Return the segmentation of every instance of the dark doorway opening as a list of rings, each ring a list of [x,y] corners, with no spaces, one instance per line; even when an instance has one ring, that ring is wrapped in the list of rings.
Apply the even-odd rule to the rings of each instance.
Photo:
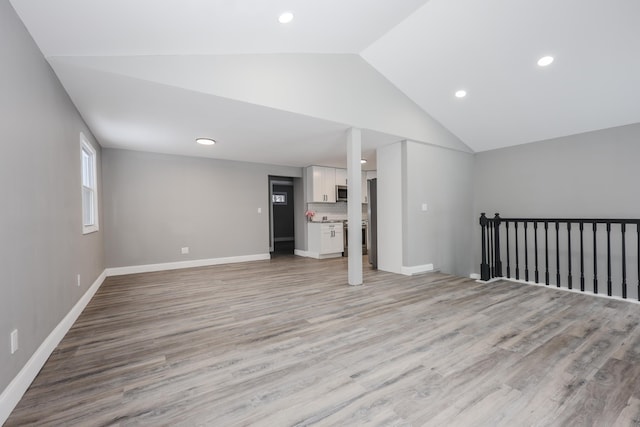
[[[290,178],[270,177],[271,217],[271,250],[273,254],[293,254],[295,246],[294,207],[294,193],[293,180]]]

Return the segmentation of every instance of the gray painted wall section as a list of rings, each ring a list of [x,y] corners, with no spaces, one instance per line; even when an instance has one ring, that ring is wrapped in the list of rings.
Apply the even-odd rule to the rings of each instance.
[[[264,254],[269,253],[269,175],[301,178],[302,170],[298,168],[148,153],[114,149],[103,149],[106,246],[106,267],[119,267]],[[181,255],[181,247],[190,247],[190,254]]]
[[[474,249],[474,271],[478,274],[481,256],[478,218],[481,211],[491,215],[497,212],[506,217],[573,217],[640,218],[640,200],[637,196],[640,171],[637,164],[640,157],[640,124],[624,126],[480,153],[476,155],[475,192],[473,227]],[[630,247],[636,242],[629,242]]]
[[[473,231],[469,223],[473,206],[473,168],[474,158],[472,154],[441,148],[425,144],[407,141],[403,152],[405,169],[404,210],[403,216],[405,223],[403,229],[404,236],[403,265],[409,267],[433,264],[435,268],[444,272],[467,276],[472,270],[473,251],[469,246],[469,237]],[[422,210],[422,203],[427,203],[427,211]]]
[[[294,210],[295,222],[294,220],[295,228],[295,249],[306,251],[307,249],[307,221],[304,214],[306,210],[306,195],[305,174],[300,178],[294,178]]]
[[[377,149],[377,242],[378,268],[381,270],[400,274],[402,270],[403,254],[403,213],[402,208],[403,204],[402,175],[402,143],[398,142]]]
[[[3,278],[0,292],[0,391],[5,389],[41,344],[104,270],[103,237],[103,222],[100,231],[82,236],[81,209],[80,153],[79,133],[83,132],[100,154],[100,149],[49,66],[7,0],[0,0],[0,57],[4,58],[0,71],[0,112],[3,116],[0,131],[0,195],[2,202],[0,236],[0,269]],[[14,355],[10,354],[10,332],[17,328],[19,332],[19,349]],[[81,274],[81,287],[76,286],[76,274]]]

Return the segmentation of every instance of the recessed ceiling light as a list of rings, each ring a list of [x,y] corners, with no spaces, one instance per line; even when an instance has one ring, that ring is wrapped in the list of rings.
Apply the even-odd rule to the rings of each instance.
[[[294,16],[292,12],[284,12],[279,16],[278,20],[281,24],[285,24],[290,22],[292,21]]]
[[[367,162],[367,160],[365,159],[361,159],[361,164],[366,164]]]
[[[551,64],[554,60],[555,59],[551,56],[544,56],[537,61],[538,66],[545,67]]]
[[[467,94],[468,93],[464,90],[459,90],[455,92],[455,96],[458,98],[464,98]]]
[[[205,145],[213,145],[217,142],[215,140],[208,138],[197,138],[196,141],[198,144]]]

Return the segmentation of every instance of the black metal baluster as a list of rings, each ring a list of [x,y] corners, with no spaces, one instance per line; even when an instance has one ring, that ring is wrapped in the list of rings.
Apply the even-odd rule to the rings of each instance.
[[[537,228],[537,223],[538,222],[534,221],[534,239],[535,259],[535,282],[538,283],[539,281],[538,260],[538,249]]]
[[[519,249],[518,242],[518,222],[514,222],[515,242],[515,247],[516,275],[516,280],[519,280],[519,252],[518,247]]]
[[[580,221],[579,225],[580,235],[580,289],[583,293],[585,290],[584,266],[584,254],[583,239],[583,235],[584,223]]]
[[[487,262],[486,253],[486,231],[487,219],[485,213],[481,213],[479,221],[481,228],[482,251],[481,254],[481,280],[485,281],[489,280],[489,267]]]
[[[612,297],[612,291],[611,270],[611,249],[610,238],[611,224],[607,222],[606,226],[607,238],[607,295]]]
[[[490,221],[489,224],[489,246],[488,250],[489,256],[490,272],[491,278],[495,278],[494,250],[493,240],[494,236],[494,228],[493,230],[494,225],[492,221]]]
[[[560,261],[559,254],[560,250],[559,245],[559,222],[557,221],[555,222],[556,236],[556,267],[557,271],[556,278],[556,285],[558,288],[561,286],[560,277]]]
[[[622,222],[621,226],[622,248],[622,295],[623,299],[627,299],[627,291],[626,268],[626,224]]]
[[[571,241],[571,223],[567,221],[568,249],[568,289],[572,289],[572,262]]]
[[[510,259],[509,238],[509,223],[508,220],[505,224],[506,230],[506,243],[507,247],[506,251],[507,263],[507,271],[506,269],[507,274],[507,278],[510,278]]]
[[[495,255],[494,259],[495,265],[495,277],[502,277],[502,265],[500,249],[500,230],[501,218],[497,212],[494,219],[495,235]]]
[[[525,221],[524,224],[524,235],[525,255],[525,281],[529,281],[528,259],[528,247],[527,226],[527,221]]]
[[[548,248],[548,222],[546,221],[544,222],[545,234],[545,283],[548,287],[549,285],[549,269]]]
[[[594,261],[594,268],[593,291],[596,295],[598,292],[597,268],[597,241],[596,236],[597,228],[597,224],[595,221],[593,224],[593,243],[594,255],[593,253]]]

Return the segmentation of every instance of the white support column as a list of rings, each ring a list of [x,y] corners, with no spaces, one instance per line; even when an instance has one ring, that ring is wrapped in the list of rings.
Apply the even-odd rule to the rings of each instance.
[[[352,128],[348,130],[347,139],[347,168],[348,190],[348,200],[347,204],[348,214],[348,283],[351,285],[360,285],[363,283],[362,240],[362,205],[361,148],[361,129]]]

